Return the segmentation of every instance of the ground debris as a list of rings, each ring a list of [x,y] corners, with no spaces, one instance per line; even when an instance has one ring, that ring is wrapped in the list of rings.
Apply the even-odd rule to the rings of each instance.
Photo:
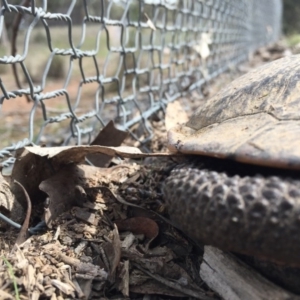
[[[134,297],[142,293],[181,297],[190,295],[188,285],[194,290],[199,289],[202,299],[207,291],[198,288],[189,274],[180,264],[184,264],[192,249],[186,246],[186,251],[177,251],[173,241],[181,234],[159,215],[164,212],[161,196],[161,182],[166,175],[165,167],[174,162],[159,158],[150,165],[131,163],[124,163],[107,170],[108,176],[94,169],[90,172],[83,166],[70,166],[61,169],[64,175],[77,182],[76,176],[68,176],[68,170],[79,174],[78,168],[85,169],[84,176],[81,175],[79,182],[84,188],[76,194],[77,200],[73,202],[73,206],[61,213],[56,210],[54,218],[52,214],[51,227],[44,234],[32,236],[17,248],[14,255],[10,252],[4,251],[6,259],[12,267],[14,278],[9,275],[8,266],[3,260],[0,270],[0,289],[5,293],[15,294],[15,285],[19,293],[31,299],[53,299],[54,295],[58,299],[91,299],[107,295],[125,297]],[[60,202],[60,193],[65,193],[62,185],[50,185],[48,189],[55,192],[57,206]],[[182,235],[179,243],[189,245]],[[54,176],[62,178],[59,172]],[[150,277],[147,271],[154,275]],[[53,198],[50,191],[49,196]]]

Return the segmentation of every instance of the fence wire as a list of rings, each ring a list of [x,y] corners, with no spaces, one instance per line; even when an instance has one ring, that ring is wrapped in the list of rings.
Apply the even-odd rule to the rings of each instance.
[[[132,0],[30,1],[24,0],[20,6],[14,1],[2,0],[0,20],[0,86],[1,90],[0,107],[0,161],[3,166],[13,162],[11,155],[15,150],[31,144],[61,145],[90,143],[93,138],[108,121],[114,120],[118,127],[127,131],[142,145],[153,137],[149,118],[166,107],[168,103],[193,91],[201,92],[201,86],[229,68],[248,58],[249,54],[259,47],[276,41],[280,35],[282,7],[281,0],[152,0],[136,1]]]

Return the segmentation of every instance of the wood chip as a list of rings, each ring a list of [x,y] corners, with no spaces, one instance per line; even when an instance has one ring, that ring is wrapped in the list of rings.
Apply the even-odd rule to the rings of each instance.
[[[212,246],[205,246],[204,258],[200,271],[201,278],[205,281],[208,286],[219,294],[224,300],[241,300],[266,299],[264,300],[273,299],[283,300],[286,299],[300,299],[300,298],[288,292],[272,283],[232,255],[224,252]]]

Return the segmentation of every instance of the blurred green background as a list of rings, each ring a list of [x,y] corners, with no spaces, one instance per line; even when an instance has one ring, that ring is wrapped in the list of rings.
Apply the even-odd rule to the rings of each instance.
[[[298,0],[283,0],[284,13],[283,18],[283,33],[287,35],[299,34],[300,36],[300,1]]]

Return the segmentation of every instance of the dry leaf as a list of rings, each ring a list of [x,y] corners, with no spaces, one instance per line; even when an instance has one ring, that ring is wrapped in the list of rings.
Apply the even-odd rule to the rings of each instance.
[[[134,166],[120,165],[110,168],[101,168],[85,165],[77,165],[71,164],[62,168],[53,176],[43,181],[40,185],[39,188],[49,196],[48,207],[45,212],[45,221],[48,227],[51,228],[51,223],[56,217],[74,206],[78,206],[97,207],[93,203],[99,195],[96,188],[107,185],[111,182],[124,182],[136,169]],[[80,219],[88,223],[93,224],[97,221],[92,214],[88,213],[86,214],[76,211],[76,216]],[[90,201],[91,202],[87,202],[87,197]]]
[[[114,121],[110,121],[100,132],[93,142],[92,141],[91,145],[110,146],[116,147],[121,145],[122,143],[128,135],[128,132],[117,129],[114,125]],[[111,160],[113,158],[112,157],[105,154],[88,154],[87,157],[88,161],[92,163],[94,166],[103,167],[107,166]]]
[[[45,221],[48,227],[51,228],[51,224],[54,219],[59,215],[64,212],[70,209],[71,207],[80,203],[81,199],[78,199],[78,192],[75,187],[80,184],[79,176],[78,167],[74,165],[70,165],[62,169],[58,173],[44,181],[39,185],[41,191],[45,192],[49,197],[49,204],[47,209],[45,212]]]
[[[26,147],[26,151],[27,150],[32,153],[42,157],[47,157],[48,159],[52,159],[58,164],[62,164],[79,163],[83,162],[87,154],[96,153],[100,153],[105,154],[111,156],[118,156],[128,158],[137,158],[157,156],[170,156],[170,154],[164,153],[142,153],[138,148],[134,147],[124,146],[116,147],[94,146],[76,146],[54,147],[43,147],[35,146],[33,147]]]
[[[32,204],[39,203],[45,199],[44,195],[39,189],[39,184],[44,180],[48,178],[54,174],[53,168],[47,159],[38,156],[34,154],[27,151],[24,148],[17,151],[17,156],[12,173],[11,179],[12,181],[16,180],[22,184],[26,190],[30,197]],[[13,193],[25,208],[27,204],[24,194],[16,185],[12,185],[11,189]]]
[[[149,218],[141,217],[136,217],[128,219],[117,221],[115,222],[117,226],[120,231],[130,231],[134,234],[144,234],[147,239],[151,241],[157,236],[159,232],[159,228],[156,222]]]

